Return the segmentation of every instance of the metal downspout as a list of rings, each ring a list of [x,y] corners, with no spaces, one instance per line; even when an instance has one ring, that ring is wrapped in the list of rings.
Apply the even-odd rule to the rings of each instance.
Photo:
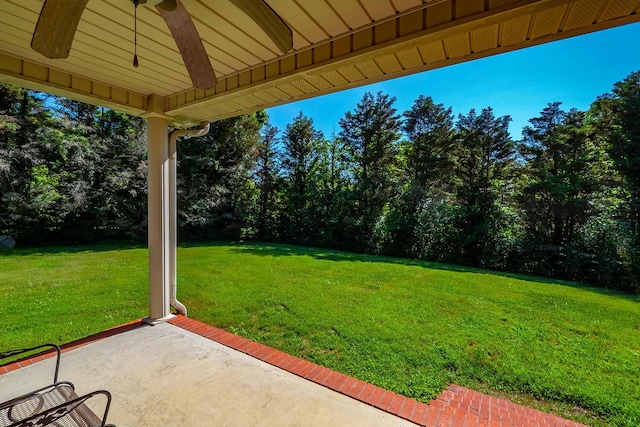
[[[169,264],[170,268],[170,306],[174,307],[179,314],[187,315],[187,308],[176,298],[177,290],[176,251],[177,247],[177,189],[176,185],[177,165],[177,138],[185,138],[200,137],[206,135],[210,129],[210,122],[200,122],[200,129],[179,129],[172,131],[169,135],[169,170],[170,178],[169,182],[170,216],[170,260]]]

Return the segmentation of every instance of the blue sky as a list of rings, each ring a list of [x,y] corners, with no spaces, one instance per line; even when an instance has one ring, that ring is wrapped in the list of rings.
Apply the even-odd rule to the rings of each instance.
[[[518,140],[521,136],[521,129],[549,103],[559,101],[564,109],[577,108],[585,111],[597,96],[610,91],[614,83],[623,79],[634,71],[640,70],[640,23],[636,23],[543,45],[365,86],[308,100],[296,102],[273,108],[267,110],[272,124],[282,131],[300,111],[313,120],[316,128],[323,131],[327,137],[340,130],[338,123],[346,111],[353,110],[365,92],[384,92],[397,98],[395,105],[399,113],[409,109],[419,94],[433,97],[434,101],[452,107],[456,118],[459,113],[465,114],[472,108],[479,110],[488,106],[493,107],[496,116],[509,115],[513,118],[510,127],[511,135]]]

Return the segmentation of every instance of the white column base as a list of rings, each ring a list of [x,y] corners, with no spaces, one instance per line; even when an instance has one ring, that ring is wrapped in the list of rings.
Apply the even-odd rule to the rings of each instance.
[[[142,321],[146,324],[153,326],[158,324],[165,323],[172,319],[173,318],[177,316],[173,314],[160,318],[156,319],[153,319],[149,317],[143,318]]]

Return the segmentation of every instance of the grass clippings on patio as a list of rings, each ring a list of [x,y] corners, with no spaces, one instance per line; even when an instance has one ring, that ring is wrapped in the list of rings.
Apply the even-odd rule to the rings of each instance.
[[[282,245],[248,244],[214,244],[180,247],[178,254],[178,297],[189,309],[192,317],[418,400],[429,401],[451,382],[493,394],[593,425],[640,426],[640,300],[638,296],[544,279],[501,274],[453,266]],[[147,305],[145,248],[94,247],[74,249],[65,248],[0,252],[0,349],[46,341],[66,342],[145,315]]]

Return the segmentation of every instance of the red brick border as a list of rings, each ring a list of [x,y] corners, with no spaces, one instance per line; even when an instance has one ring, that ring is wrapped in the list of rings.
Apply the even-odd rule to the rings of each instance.
[[[536,427],[540,426],[585,427],[584,425],[549,414],[452,384],[435,399],[426,404],[304,360],[248,339],[184,316],[179,315],[169,321],[170,323],[258,359],[320,385],[422,426],[453,427],[510,426]]]
[[[487,395],[453,384],[448,387],[435,399],[426,404],[304,360],[223,330],[183,316],[179,315],[169,320],[171,324],[256,358],[286,371],[394,415],[422,426],[437,427],[508,427],[531,427],[546,426],[569,427],[587,427],[581,424],[510,402],[506,400]],[[62,351],[65,352],[114,335],[141,327],[148,326],[140,319],[61,346]],[[48,351],[0,367],[0,375],[13,371],[53,356],[56,352]]]

